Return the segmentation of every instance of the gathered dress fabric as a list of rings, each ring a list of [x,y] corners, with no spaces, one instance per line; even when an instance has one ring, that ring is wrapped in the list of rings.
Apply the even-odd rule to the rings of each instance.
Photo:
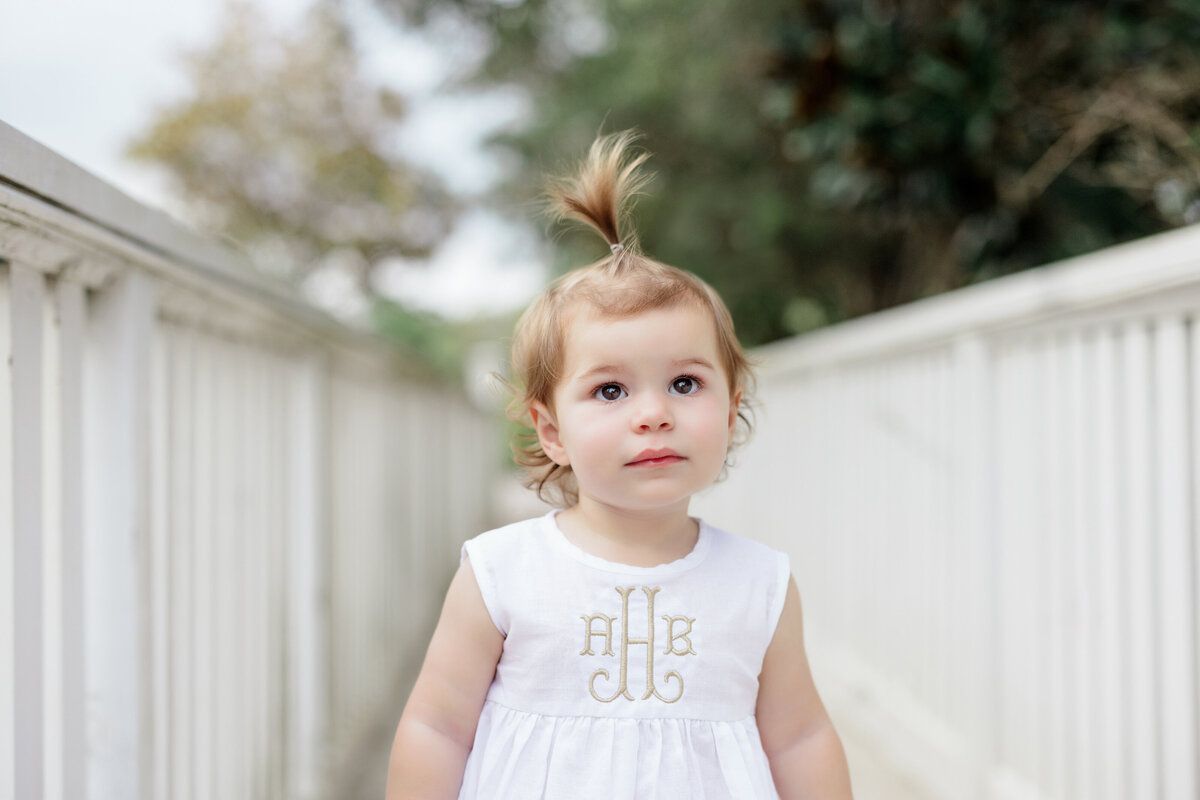
[[[783,607],[790,571],[787,556],[760,544],[699,522],[699,538],[691,553],[671,563],[645,569],[606,561],[577,548],[562,535],[552,513],[485,533],[465,543],[462,556],[469,560],[491,619],[506,641],[485,702],[459,794],[460,800],[768,800],[777,798],[755,719],[759,674]]]

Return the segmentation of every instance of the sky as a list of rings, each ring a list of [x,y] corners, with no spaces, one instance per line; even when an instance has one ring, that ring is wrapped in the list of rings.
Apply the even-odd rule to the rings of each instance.
[[[148,125],[155,107],[184,96],[188,88],[180,59],[181,52],[201,47],[214,38],[226,6],[221,0],[124,0],[118,5],[97,0],[0,0],[0,119],[144,203],[174,214],[177,208],[161,173],[123,158],[126,143]],[[434,42],[401,32],[377,18],[368,0],[353,0],[351,10],[359,20],[359,42],[368,74],[408,96],[412,113],[398,143],[408,157],[439,172],[453,190],[480,193],[502,175],[503,166],[479,145],[487,130],[517,121],[524,108],[523,98],[511,95],[450,95],[439,87],[478,52],[478,43],[449,32]],[[379,290],[405,303],[457,319],[521,307],[544,283],[547,257],[537,231],[515,228],[485,210],[469,212],[428,264],[394,263],[380,273]],[[338,275],[324,275],[311,285],[313,299],[337,312],[353,314],[359,301]],[[310,4],[303,0],[252,0],[277,27],[297,25]]]

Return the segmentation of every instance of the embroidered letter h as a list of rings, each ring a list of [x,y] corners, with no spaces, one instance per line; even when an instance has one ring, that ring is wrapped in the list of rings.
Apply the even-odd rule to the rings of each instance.
[[[621,596],[621,610],[620,667],[616,690],[611,696],[601,696],[596,689],[597,679],[611,680],[611,672],[602,668],[593,673],[589,681],[589,692],[594,699],[605,704],[622,697],[631,702],[635,699],[628,686],[629,651],[631,646],[643,644],[646,648],[646,671],[645,692],[640,699],[647,700],[653,697],[665,703],[675,703],[683,696],[684,680],[678,671],[670,670],[665,674],[664,683],[669,685],[673,678],[678,684],[678,691],[670,698],[663,696],[656,687],[654,669],[655,645],[655,599],[662,587],[641,587],[646,599],[647,609],[647,632],[644,638],[631,636],[629,621],[630,596],[637,587],[615,587],[615,591]],[[600,613],[580,616],[585,624],[584,648],[580,652],[580,656],[594,656],[593,639],[599,636],[605,645],[600,655],[617,656],[613,649],[613,623],[619,618]],[[696,655],[690,638],[695,619],[684,616],[662,615],[666,622],[668,643],[663,655]],[[676,623],[686,626],[680,633],[675,632]],[[597,621],[601,624],[598,630],[594,625]]]

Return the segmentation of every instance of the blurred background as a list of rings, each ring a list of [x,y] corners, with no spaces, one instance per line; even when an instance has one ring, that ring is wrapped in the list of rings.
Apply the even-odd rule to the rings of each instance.
[[[204,3],[134,3],[119,19],[93,2],[33,4],[8,12],[3,40],[0,106],[6,121],[134,195],[242,248],[258,268],[304,285],[311,298],[342,316],[359,318],[440,362],[452,361],[474,329],[496,315],[508,321],[550,274],[596,257],[589,238],[549,237],[537,204],[544,176],[566,170],[598,132],[639,128],[657,174],[637,212],[644,247],[657,258],[695,270],[727,297],[746,345],[758,344],[1196,221],[1200,216],[1196,135],[1200,21],[1188,2],[785,2],[541,0],[371,0]]]
[[[379,797],[389,737],[464,537],[538,509],[512,477],[497,396],[481,377],[503,367],[506,338],[519,311],[551,276],[606,255],[592,236],[552,228],[539,209],[544,176],[567,172],[598,133],[638,128],[656,176],[636,209],[638,236],[649,255],[699,273],[727,299],[743,342],[763,361],[761,430],[728,482],[696,503],[705,516],[790,551],[807,602],[815,670],[849,746],[859,798],[1195,798],[1200,790],[1200,544],[1200,325],[1200,74],[1200,5],[1194,2],[727,0],[288,0],[103,4],[68,0],[6,7],[0,23],[0,220],[8,372],[0,394],[0,441],[14,453],[0,473],[0,511],[16,521],[0,569],[15,588],[1,606],[0,798]]]

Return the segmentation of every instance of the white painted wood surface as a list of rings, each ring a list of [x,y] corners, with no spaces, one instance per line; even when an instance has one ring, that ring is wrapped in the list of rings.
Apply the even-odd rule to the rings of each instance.
[[[479,458],[492,426],[454,390],[419,379],[386,343],[330,320],[258,277],[240,257],[169,222],[0,123],[0,568],[0,800],[185,800],[323,798],[329,774],[378,723],[378,699],[406,681],[433,623],[439,595],[456,565],[459,542],[484,528],[491,461]]]
[[[1200,227],[1193,227],[923,301],[762,349],[760,428],[724,484],[696,503],[696,510],[722,525],[754,535],[792,554],[821,685],[828,687],[849,727],[873,734],[875,748],[921,782],[927,797],[1020,800],[1080,798],[1190,800],[1200,796],[1200,664],[1200,543]]]
[[[145,797],[149,791],[147,780],[153,762],[142,741],[152,741],[152,726],[148,724],[147,689],[151,686],[152,666],[148,657],[153,640],[150,616],[148,524],[150,507],[149,474],[146,458],[149,435],[150,346],[154,323],[155,300],[152,288],[144,275],[133,273],[121,276],[90,303],[86,341],[84,393],[87,400],[84,441],[85,499],[84,509],[85,685],[88,720],[88,797]]]
[[[0,587],[14,587],[15,520],[13,506],[15,455],[13,440],[12,299],[12,275],[7,262],[0,264],[0,456],[0,529]],[[3,589],[0,593],[0,800],[15,800],[15,779],[16,732],[15,699],[17,689],[14,672],[15,654],[15,591]]]
[[[15,690],[13,712],[17,734],[15,738],[15,797],[41,798],[44,794],[45,774],[44,654],[42,565],[44,525],[43,514],[43,459],[44,409],[42,405],[44,281],[41,274],[18,262],[10,265],[12,343],[11,348],[12,391],[13,525],[13,601],[15,650],[13,675]]]
[[[61,740],[48,748],[56,761],[47,765],[50,780],[54,779],[56,765],[62,782],[47,794],[49,798],[86,797],[86,715],[84,625],[85,605],[84,582],[84,472],[83,468],[84,394],[83,386],[86,297],[83,285],[64,276],[57,283],[56,314],[46,313],[47,329],[55,331],[58,341],[58,378],[55,388],[58,399],[59,441],[56,449],[58,461],[54,469],[60,488],[57,510],[61,559],[57,564],[47,559],[47,571],[59,573],[61,608],[58,658],[61,681]]]

